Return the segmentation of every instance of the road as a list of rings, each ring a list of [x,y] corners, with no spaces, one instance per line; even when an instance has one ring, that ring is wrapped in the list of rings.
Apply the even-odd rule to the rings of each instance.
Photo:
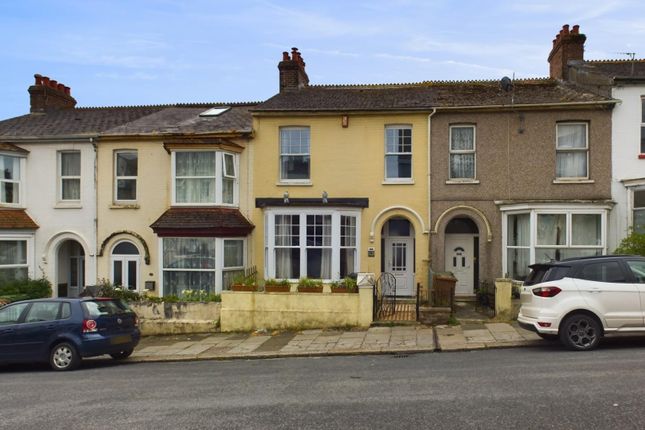
[[[645,427],[645,338],[630,342],[618,341],[605,343],[601,349],[586,353],[567,352],[557,345],[546,343],[539,347],[444,353],[287,359],[120,364],[107,360],[88,361],[78,372],[52,373],[46,367],[22,366],[0,367],[0,428],[5,429],[226,429],[268,429],[291,428],[344,429],[424,428],[449,429],[640,429]]]

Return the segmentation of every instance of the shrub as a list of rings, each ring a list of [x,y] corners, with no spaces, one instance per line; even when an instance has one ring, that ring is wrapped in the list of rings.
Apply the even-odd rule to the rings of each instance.
[[[614,254],[623,254],[638,255],[645,256],[645,234],[636,232],[632,230],[630,234],[622,240],[618,247],[614,252]]]
[[[0,298],[4,298],[6,301],[13,302],[13,301],[51,297],[52,293],[51,283],[45,278],[39,279],[29,279],[8,281],[0,284]]]

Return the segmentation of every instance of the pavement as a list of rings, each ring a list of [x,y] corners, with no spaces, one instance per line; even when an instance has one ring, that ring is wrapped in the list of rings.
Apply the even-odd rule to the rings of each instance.
[[[420,325],[386,326],[374,326],[367,329],[332,330],[305,330],[294,332],[217,333],[144,337],[129,360],[146,362],[165,361],[231,359],[251,359],[285,357],[301,357],[335,355],[380,354],[405,354],[423,352],[450,351],[527,346],[544,342],[539,336],[518,326],[516,322],[496,321],[488,315],[468,304],[457,307],[456,318],[459,324],[430,326]]]

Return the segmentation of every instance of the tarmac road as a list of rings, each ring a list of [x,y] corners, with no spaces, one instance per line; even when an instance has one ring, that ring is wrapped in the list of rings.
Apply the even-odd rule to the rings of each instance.
[[[79,371],[65,373],[51,372],[46,367],[20,366],[0,367],[0,429],[238,429],[318,428],[323,429],[439,428],[454,429],[640,429],[645,427],[645,343],[642,338],[635,341],[613,341],[603,344],[599,350],[585,353],[567,352],[556,343],[523,348],[390,355],[153,363],[118,363],[108,360],[87,361]]]

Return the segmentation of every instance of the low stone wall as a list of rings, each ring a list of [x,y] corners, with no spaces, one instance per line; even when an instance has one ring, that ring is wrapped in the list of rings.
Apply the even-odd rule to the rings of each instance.
[[[131,303],[130,307],[136,312],[139,318],[139,326],[143,336],[194,333],[207,333],[216,331],[218,327],[221,313],[221,303],[213,302],[178,302],[176,303]]]
[[[251,292],[240,292],[226,291],[222,292],[221,329],[224,332],[264,329],[270,330],[345,327],[351,326],[364,327],[369,327],[372,321],[373,290],[371,286],[361,286],[358,293],[299,293],[295,292],[281,293]]]

